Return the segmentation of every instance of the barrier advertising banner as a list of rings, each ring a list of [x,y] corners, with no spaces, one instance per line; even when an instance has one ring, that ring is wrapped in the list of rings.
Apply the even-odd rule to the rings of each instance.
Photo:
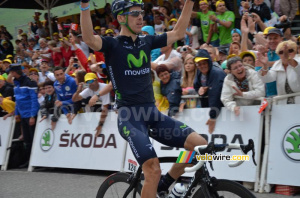
[[[270,139],[269,158],[268,162],[267,183],[272,184],[278,184],[296,186],[300,185],[299,175],[300,157],[300,118],[298,114],[300,111],[300,104],[295,105],[291,104],[289,105],[273,105],[272,110],[271,124],[270,133]]]
[[[259,106],[246,106],[241,108],[241,112],[239,116],[236,116],[225,108],[222,108],[221,112],[216,122],[215,131],[210,135],[206,123],[209,118],[209,109],[207,108],[185,109],[182,114],[180,114],[175,118],[186,124],[204,137],[208,142],[213,141],[220,144],[225,143],[232,143],[247,144],[249,139],[254,139],[256,154],[255,158],[257,163],[260,156],[261,128],[262,116],[258,113],[259,109]],[[254,182],[256,179],[256,172],[257,168],[254,164],[252,158],[252,152],[249,152],[250,160],[245,162],[239,166],[232,168],[228,166],[229,161],[213,161],[213,165],[214,171],[210,171],[211,175],[220,178],[234,180]],[[174,148],[165,146],[155,141],[153,145],[159,157],[170,156],[178,157],[180,153],[183,149]],[[241,155],[240,151],[232,149],[228,149],[220,153],[223,155]],[[169,163],[161,166],[164,175],[168,171],[171,166]],[[190,177],[190,173],[185,175]],[[210,167],[208,162],[206,166]]]
[[[2,117],[0,119],[0,124],[1,128],[0,133],[0,165],[4,165],[6,156],[7,150],[8,145],[11,133],[11,130],[13,117],[9,117],[5,120],[4,121]]]
[[[95,129],[98,124],[100,117],[100,113],[88,113],[78,114],[71,125],[67,122],[66,116],[62,115],[57,123],[56,128],[52,132],[49,118],[38,124],[37,125],[34,140],[33,148],[30,161],[30,166],[74,168],[86,169],[107,170],[120,171],[123,153],[122,151],[124,147],[125,143],[124,139],[119,135],[117,128],[117,115],[113,112],[109,112],[99,137],[94,137]]]

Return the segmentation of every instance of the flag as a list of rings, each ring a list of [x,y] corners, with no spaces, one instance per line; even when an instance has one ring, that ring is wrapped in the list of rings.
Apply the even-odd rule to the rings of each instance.
[[[268,106],[268,102],[265,98],[261,105],[259,111],[260,115],[264,109]]]
[[[195,151],[181,151],[179,157],[177,159],[176,163],[191,163],[193,158],[195,154]]]
[[[72,23],[71,25],[71,29],[75,31],[77,31],[78,27],[78,24]]]

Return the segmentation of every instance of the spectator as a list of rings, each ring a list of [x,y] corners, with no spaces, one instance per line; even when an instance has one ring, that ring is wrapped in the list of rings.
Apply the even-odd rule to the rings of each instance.
[[[268,33],[267,34],[267,39],[264,39],[264,36],[256,33],[253,21],[251,17],[247,19],[248,25],[247,27],[246,22],[246,17],[243,17],[242,22],[241,20],[242,40],[241,44],[242,50],[243,51],[247,51],[247,46],[246,41],[248,34],[249,33],[253,35],[257,42],[259,40],[263,41],[265,46],[259,45],[257,46],[258,50],[261,54],[263,54],[267,53],[268,59],[268,65],[270,69],[273,66],[274,62],[280,59],[280,58],[276,53],[275,51],[278,45],[283,39],[283,34],[279,29],[275,28],[269,29]],[[266,96],[268,97],[272,96],[277,95],[276,84],[276,82],[271,82],[266,84]],[[262,68],[258,66],[259,67],[255,67],[256,72],[257,71]],[[258,63],[258,65],[263,65],[260,63]]]
[[[99,95],[99,92],[104,89],[107,85],[103,83],[98,83],[97,78],[97,76],[93,73],[87,73],[84,78],[86,84],[87,82],[88,86],[90,86],[82,91],[81,92],[83,84],[81,82],[78,86],[78,88],[72,99],[75,102],[84,99],[90,98],[89,104],[90,106],[94,106],[94,98],[101,101],[102,103],[102,110],[99,123],[95,130],[96,132],[95,137],[99,136],[100,134],[106,118],[107,117],[108,109],[110,102],[110,97],[109,93],[102,96]]]
[[[50,68],[48,64],[48,60],[46,59],[42,59],[41,62],[40,68],[40,72],[38,72],[39,78],[39,83],[41,83],[45,82],[45,81],[47,77],[48,73],[52,73],[49,71]]]
[[[185,45],[188,45],[194,49],[198,49],[200,45],[199,46],[198,35],[198,27],[196,26],[192,26],[192,19],[190,19],[189,24],[186,30],[185,39]]]
[[[161,34],[163,33],[166,28],[164,23],[163,20],[161,20],[160,14],[157,12],[155,12],[154,17],[154,27],[156,35]]]
[[[180,84],[180,73],[175,71],[171,73],[170,72],[170,71],[166,65],[161,64],[156,67],[156,72],[158,76],[161,81],[160,85],[161,89],[161,94],[166,97],[167,97],[169,103],[169,107],[168,116],[173,117],[178,112],[181,99],[182,90]]]
[[[40,51],[41,53],[38,53],[40,59],[45,59],[49,61],[50,61],[51,57],[51,54],[49,52],[49,48],[47,46],[47,40],[45,38],[41,38],[40,40],[39,38]],[[42,53],[43,51],[45,53]]]
[[[157,66],[161,64],[163,64],[167,66],[170,71],[179,71],[182,69],[183,63],[181,59],[181,54],[172,48],[172,44],[159,49],[161,50],[162,55],[160,56],[153,62],[151,64],[152,69],[156,69]]]
[[[155,104],[157,108],[160,112],[164,112],[168,110],[169,108],[169,103],[166,97],[161,94],[160,82],[156,81],[155,78],[155,74],[153,70],[151,70],[152,83],[154,95],[155,100]]]
[[[197,93],[194,88],[193,85],[196,76],[197,70],[197,68],[194,61],[194,57],[190,54],[188,54],[185,58],[184,63],[184,67],[183,76],[181,81],[182,95],[197,95]],[[197,100],[194,98],[192,99],[187,99],[181,100],[179,110],[179,112],[182,112],[185,106],[188,108],[195,108]],[[188,104],[187,102],[188,100]]]
[[[244,65],[247,64],[252,66],[252,68],[255,68],[256,54],[255,56],[254,52],[250,51],[245,51],[247,52],[243,52],[239,55],[242,60],[242,62]]]
[[[6,113],[7,111],[7,114],[3,116],[3,120],[5,120],[9,117],[13,115],[14,115],[15,107],[15,102],[10,99],[12,98],[8,97],[4,98],[0,92],[0,105],[1,109],[3,109]],[[0,112],[0,117],[2,117],[2,112]]]
[[[202,45],[201,48],[201,49],[205,49],[209,54],[211,58],[211,59],[213,62],[213,66],[220,67],[220,65],[217,61],[217,52],[215,48],[216,47],[211,46],[213,45],[207,45],[206,43]]]
[[[250,9],[249,10],[250,13],[256,13],[260,18],[263,22],[270,20],[271,18],[270,8],[265,4],[267,3],[264,3],[264,0],[254,0],[252,5]],[[259,31],[264,31],[262,30],[261,30],[259,26],[258,26],[256,30]]]
[[[85,70],[85,69],[78,60],[79,59],[75,57],[71,57],[69,62],[69,66],[68,67],[65,71],[66,74],[71,75],[74,73],[75,73],[80,70]]]
[[[274,10],[279,16],[286,15],[291,22],[294,18],[297,12],[298,8],[298,1],[296,0],[271,0],[271,6],[272,10]]]
[[[235,113],[237,117],[240,113],[240,106],[247,106],[257,104],[254,99],[261,97],[264,97],[265,93],[265,89],[263,83],[258,76],[257,72],[255,70],[247,68],[243,65],[241,57],[232,57],[227,62],[227,67],[230,72],[226,77],[224,81],[221,97],[221,100],[226,108]],[[239,96],[239,98],[235,98],[235,96]]]
[[[230,72],[227,67],[227,60],[223,61],[223,63],[221,65],[221,67],[226,74],[229,74]]]
[[[44,84],[45,92],[45,98],[42,104],[41,105],[41,118],[40,122],[48,118],[49,114],[53,114],[51,117],[51,130],[54,130],[59,117],[58,115],[60,115],[60,108],[55,108],[55,102],[57,99],[57,98],[54,87],[54,82],[50,80],[46,80]],[[55,111],[56,109],[56,113]]]
[[[233,42],[241,43],[241,37],[242,35],[240,30],[236,28],[235,28],[231,31],[232,41]]]
[[[51,58],[53,62],[55,67],[59,67],[58,66],[62,67],[64,66],[64,62],[62,53],[60,52],[56,52],[52,51],[51,54]],[[55,41],[50,41],[49,40],[48,45],[50,48],[54,48],[59,47]]]
[[[40,105],[44,102],[45,96],[45,90],[44,83],[39,83],[38,86],[38,101]]]
[[[97,75],[98,81],[98,82],[108,84],[109,82],[109,77],[107,71],[106,65],[105,63],[101,61],[101,62],[94,64],[93,63],[90,67],[91,71],[95,73]]]
[[[30,73],[29,71],[31,67],[32,69],[31,65],[29,65],[25,60],[22,64],[23,69],[23,73],[27,76],[29,77]]]
[[[4,77],[1,74],[0,76],[0,93],[4,98],[8,98],[8,97],[12,100],[14,100],[14,90],[13,85],[10,85],[12,84],[6,82]],[[3,112],[1,108],[0,109],[0,117],[4,116],[6,113]]]
[[[220,0],[216,2],[216,8],[219,15],[215,16],[216,15],[211,15],[209,16],[210,20],[211,20],[216,23],[215,26],[215,31],[218,31],[219,35],[220,43],[221,46],[225,46],[229,48],[230,43],[232,42],[231,33],[232,29],[234,28],[235,16],[233,12],[231,11],[226,10],[225,2]]]
[[[199,100],[201,100],[201,107],[211,107],[209,114],[210,118],[206,123],[209,128],[209,133],[212,133],[214,130],[216,122],[216,119],[221,111],[222,103],[220,99],[224,79],[226,75],[223,70],[219,67],[214,67],[211,59],[208,52],[206,50],[200,49],[196,55],[194,60],[198,69],[194,83],[194,88],[200,96],[205,96]],[[208,96],[208,98],[204,97]]]
[[[57,46],[58,47],[62,47],[60,46],[60,42],[59,38],[60,40],[59,33],[58,32],[54,32],[52,35],[52,37],[54,42]],[[49,46],[49,41],[48,44]]]
[[[1,25],[0,28],[0,34],[3,34],[8,40],[12,40],[13,38],[13,36],[9,33],[4,25]]]
[[[74,56],[74,52],[69,45],[70,45],[67,38],[65,36],[62,41],[61,39],[61,47],[53,47],[49,45],[50,50],[47,51],[50,52],[61,52],[64,59],[64,66],[67,67],[68,67],[70,58],[73,56]]]
[[[31,80],[36,82],[37,84],[39,81],[39,70],[35,68],[30,68],[29,71],[29,76],[28,76]]]
[[[229,49],[229,55],[239,55],[241,52],[241,46],[239,42],[232,42]]]
[[[227,48],[221,47],[219,47],[218,50],[219,54],[218,52],[218,59],[220,64],[221,64],[227,59],[228,53],[226,49]]]
[[[5,56],[10,54],[14,54],[13,51],[14,49],[12,43],[8,40],[2,40],[1,43],[0,48],[2,52],[3,55]]]
[[[192,14],[192,18],[197,18],[200,20],[201,24],[201,28],[203,37],[203,41],[207,44],[210,44],[214,46],[214,47],[218,47],[219,45],[219,43],[218,34],[214,32],[214,26],[215,22],[210,19],[210,15],[215,15],[215,13],[214,12],[209,10],[209,6],[207,0],[202,0],[199,2],[199,6],[201,10],[201,12],[193,12]]]
[[[89,47],[84,43],[86,42],[81,41],[83,40],[79,38],[82,38],[81,34],[79,34],[74,31],[73,30],[70,34],[74,39],[76,46],[83,51],[83,52],[88,59],[89,55]],[[74,50],[73,48],[72,50]]]
[[[37,97],[37,83],[31,80],[23,74],[22,69],[20,64],[12,64],[9,69],[10,73],[14,79],[14,91],[16,102],[15,113],[16,117],[15,117],[17,121],[21,120],[21,124],[23,133],[26,155],[27,162],[19,167],[27,167],[29,158],[30,158],[31,148],[33,140],[35,128],[37,114],[39,109],[39,105]]]
[[[94,29],[96,33],[100,36],[101,36],[101,27],[100,26],[96,26]]]
[[[101,27],[100,29],[101,33],[100,31],[101,35],[101,36],[105,36],[105,33],[107,29],[106,27]]]
[[[66,116],[68,120],[68,123],[71,124],[72,122],[72,114],[73,104],[72,97],[75,92],[76,92],[77,88],[77,86],[75,80],[71,77],[69,75],[65,74],[62,67],[58,67],[54,68],[54,73],[56,80],[54,83],[54,87],[56,92],[57,98],[55,102],[55,108],[60,108]]]
[[[278,95],[292,94],[293,93],[300,92],[300,66],[299,68],[300,61],[300,57],[296,56],[297,48],[297,44],[292,41],[284,41],[279,44],[276,49],[276,53],[280,56],[280,60],[276,61],[270,70],[268,66],[268,57],[264,54],[258,53],[258,58],[259,62],[263,64],[263,67],[258,73],[263,82],[266,83],[276,81]],[[299,96],[295,97],[291,97],[279,101],[279,104],[300,104],[300,97]]]
[[[3,62],[2,69],[3,72],[5,73],[7,69],[8,69],[10,64],[12,64],[12,61],[9,59],[5,59],[1,62]]]
[[[153,27],[151,26],[144,26],[142,29],[142,34],[145,35],[150,35],[154,36],[154,34],[155,32]],[[160,55],[161,54],[160,52],[160,48],[155,49],[151,50],[151,60],[152,62],[156,60]]]

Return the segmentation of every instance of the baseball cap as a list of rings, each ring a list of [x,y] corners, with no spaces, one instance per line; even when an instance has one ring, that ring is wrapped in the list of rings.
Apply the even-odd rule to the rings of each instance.
[[[8,73],[11,71],[17,71],[22,70],[22,66],[20,64],[16,63],[17,64],[10,64],[8,71]]]
[[[10,55],[10,54],[6,56],[6,59],[13,58],[13,55]]]
[[[27,33],[22,33],[21,36],[27,36]]]
[[[154,30],[153,26],[143,26],[142,29],[142,31],[146,32],[150,35],[154,35],[155,34],[155,30]]]
[[[29,69],[33,67],[26,62],[24,62],[21,64],[24,68],[28,68]]]
[[[1,45],[7,44],[9,43],[5,40],[2,40],[1,43]]]
[[[102,28],[99,26],[97,26],[93,29],[96,30],[100,30]]]
[[[210,58],[202,57],[196,57],[195,56],[194,61],[197,62],[204,60],[208,60]]]
[[[97,79],[97,77],[95,73],[87,73],[84,77],[85,82],[88,82],[86,81]]]
[[[113,34],[115,32],[111,29],[107,29],[105,32],[105,34],[109,34],[109,33]]]
[[[227,60],[231,59],[230,58],[238,56],[239,55],[233,54],[227,56]]]
[[[46,59],[42,59],[41,62],[47,62],[48,64],[48,60]]]
[[[267,35],[270,29],[274,29],[276,27],[269,27],[265,28],[265,30],[263,32],[264,35]]]
[[[12,61],[9,59],[5,59],[4,58],[3,63],[5,62],[9,62],[7,63],[12,64]]]
[[[231,35],[235,33],[238,33],[241,37],[241,33],[240,29],[234,28],[233,30],[232,28]]]
[[[58,32],[54,32],[52,35],[55,36],[60,34]]]
[[[247,55],[251,55],[254,59],[255,60],[256,60],[256,56],[254,52],[249,51],[245,51],[241,53],[239,54],[241,55],[239,55],[242,60],[244,56]]]
[[[177,22],[178,20],[176,18],[172,18],[168,23],[169,25],[173,22]]]
[[[226,60],[222,62],[221,66],[223,70],[227,69],[227,60]]]
[[[281,30],[277,28],[273,28],[274,29],[270,29],[268,32],[267,36],[271,34],[276,34],[282,37],[283,37],[283,34]]]
[[[38,69],[34,68],[30,68],[29,71],[30,72],[34,71],[38,73],[39,72]]]
[[[227,55],[228,55],[228,52],[226,48],[224,47],[218,47],[219,54],[220,53]]]
[[[220,3],[224,3],[224,4],[226,3],[222,0],[220,0],[216,2],[216,6],[217,8]]]

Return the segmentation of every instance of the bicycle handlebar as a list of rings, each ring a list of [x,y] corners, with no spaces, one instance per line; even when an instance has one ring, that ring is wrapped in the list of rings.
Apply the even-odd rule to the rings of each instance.
[[[254,143],[252,139],[249,139],[249,143],[247,145],[235,144],[214,144],[214,142],[210,142],[208,145],[196,146],[194,149],[198,154],[203,155],[206,153],[211,154],[215,154],[215,152],[223,151],[227,148],[232,149],[239,149],[243,155],[246,155],[251,149],[252,151],[252,156],[254,164],[256,165],[255,158],[254,159],[255,156]],[[207,160],[202,161],[201,159],[197,164],[192,167],[187,167],[185,168],[185,172],[192,172],[196,171],[202,167],[203,165]],[[242,164],[245,161],[237,161],[235,162],[229,162],[228,165],[230,167],[236,167]]]

